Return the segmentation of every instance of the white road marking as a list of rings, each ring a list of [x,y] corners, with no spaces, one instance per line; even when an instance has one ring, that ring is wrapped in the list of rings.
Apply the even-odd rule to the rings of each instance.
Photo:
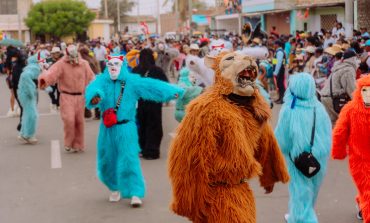
[[[51,143],[51,168],[53,169],[62,168],[61,154],[60,149],[60,145],[59,140],[52,140]]]

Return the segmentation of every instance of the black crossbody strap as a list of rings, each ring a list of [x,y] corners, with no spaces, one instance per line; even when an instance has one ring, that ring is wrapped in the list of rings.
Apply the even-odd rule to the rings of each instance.
[[[116,103],[115,109],[114,110],[115,112],[119,109],[120,105],[123,95],[125,87],[125,83],[123,80],[121,83],[121,89],[119,97]]]
[[[315,136],[316,120],[316,106],[314,109],[314,114],[313,125],[311,135],[311,142],[310,140],[311,151],[310,151],[312,154],[312,149],[314,142]]]
[[[330,77],[330,95],[333,100],[332,84],[332,79],[333,73]]]

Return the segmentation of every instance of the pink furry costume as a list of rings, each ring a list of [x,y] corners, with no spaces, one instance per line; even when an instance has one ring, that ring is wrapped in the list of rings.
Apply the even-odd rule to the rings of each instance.
[[[358,80],[357,88],[353,95],[353,100],[343,107],[335,126],[333,133],[333,140],[332,157],[335,159],[345,159],[348,154],[349,157],[349,166],[350,172],[359,192],[357,199],[360,207],[360,211],[358,215],[359,219],[363,218],[363,223],[370,223],[370,141],[370,76],[366,76]]]
[[[88,84],[95,76],[90,67],[88,62],[78,57],[77,49],[75,45],[70,45],[66,50],[66,55],[56,63],[52,65],[50,69],[39,77],[40,88],[43,89],[48,86],[58,83],[58,88],[61,93],[60,98],[60,112],[64,125],[64,146],[66,151],[83,151],[85,147],[84,142],[84,117],[85,99],[84,97],[85,89]]]

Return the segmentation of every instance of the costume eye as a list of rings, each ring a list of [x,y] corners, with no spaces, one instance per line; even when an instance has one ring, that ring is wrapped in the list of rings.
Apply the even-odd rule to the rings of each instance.
[[[365,88],[363,88],[362,91],[365,92],[368,90]]]
[[[231,61],[229,60],[234,60],[234,56],[231,56],[225,59],[226,60]]]
[[[119,62],[115,62],[114,65],[117,66],[119,65]]]

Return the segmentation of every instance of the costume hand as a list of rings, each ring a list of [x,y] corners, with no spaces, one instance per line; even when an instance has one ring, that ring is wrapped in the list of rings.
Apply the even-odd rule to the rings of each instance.
[[[264,187],[265,190],[265,194],[269,194],[272,193],[274,188],[274,184],[272,184],[272,185]]]
[[[40,79],[39,82],[39,88],[42,90],[46,90],[44,89],[48,86],[47,85],[44,79]]]
[[[92,97],[91,104],[94,105],[98,104],[101,100],[102,99],[98,96],[95,96],[93,99]]]

